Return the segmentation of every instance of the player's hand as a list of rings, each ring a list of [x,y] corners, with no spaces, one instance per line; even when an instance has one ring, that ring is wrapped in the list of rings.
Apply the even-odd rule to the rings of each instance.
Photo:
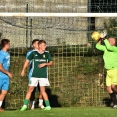
[[[9,72],[6,74],[11,78],[12,78],[12,74]]]
[[[38,67],[41,68],[47,65],[45,64],[47,63],[41,63],[43,64],[39,64]]]
[[[23,71],[22,69],[21,76],[23,77],[25,73],[24,69]]]
[[[107,35],[107,31],[105,30],[100,33],[100,37],[103,39],[105,39]]]

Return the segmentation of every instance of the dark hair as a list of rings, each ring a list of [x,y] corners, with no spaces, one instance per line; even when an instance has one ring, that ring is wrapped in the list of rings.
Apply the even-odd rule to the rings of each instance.
[[[39,41],[39,39],[35,39],[32,41],[32,45],[37,41]]]
[[[1,42],[1,46],[2,48],[11,41],[8,39],[2,39]]]
[[[44,43],[45,45],[46,43],[46,41],[42,40],[40,40],[39,43],[40,44]]]

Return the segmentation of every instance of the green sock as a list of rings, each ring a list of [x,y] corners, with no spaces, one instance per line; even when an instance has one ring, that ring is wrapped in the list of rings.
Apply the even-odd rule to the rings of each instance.
[[[49,100],[45,100],[46,107],[49,106],[50,106],[50,104]]]
[[[25,99],[24,101],[24,105],[28,105],[29,100]]]

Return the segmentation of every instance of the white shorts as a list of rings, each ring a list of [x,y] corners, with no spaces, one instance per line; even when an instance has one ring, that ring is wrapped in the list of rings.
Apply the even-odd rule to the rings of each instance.
[[[27,85],[31,86],[35,86],[35,88],[38,84],[39,82],[39,86],[50,86],[50,84],[48,78],[37,78],[31,77],[29,81],[29,84]]]

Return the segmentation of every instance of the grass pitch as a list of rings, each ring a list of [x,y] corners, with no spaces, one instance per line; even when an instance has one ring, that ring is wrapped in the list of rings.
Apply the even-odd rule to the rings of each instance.
[[[0,117],[116,117],[117,115],[117,109],[112,109],[108,107],[76,107],[78,108],[74,107],[72,108],[70,107],[68,108],[51,108],[53,109],[49,111],[45,111],[40,109],[31,110],[27,110],[22,112],[19,110],[14,110],[12,111],[8,110],[4,112],[0,112]]]

